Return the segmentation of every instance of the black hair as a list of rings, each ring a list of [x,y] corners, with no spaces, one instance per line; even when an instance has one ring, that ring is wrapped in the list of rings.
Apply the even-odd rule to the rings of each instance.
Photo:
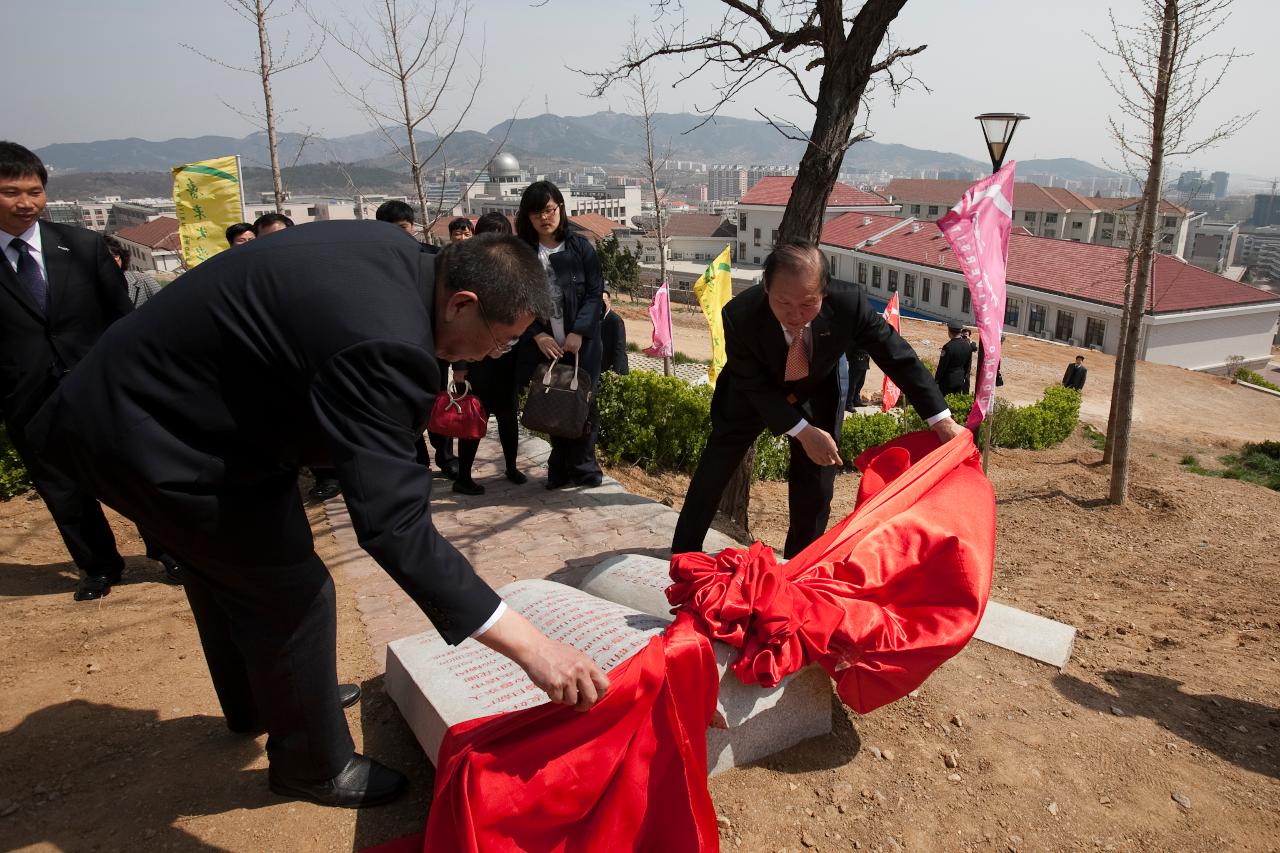
[[[38,177],[42,185],[47,185],[48,177],[47,169],[38,156],[28,149],[17,143],[6,141],[0,141],[0,179],[13,179],[27,177]]]
[[[415,211],[407,202],[399,200],[388,200],[379,206],[375,214],[376,220],[396,224],[407,222],[411,224],[415,224]]]
[[[439,275],[450,292],[469,291],[477,295],[489,322],[509,324],[526,314],[548,316],[550,312],[550,299],[545,271],[537,255],[525,242],[511,235],[486,234],[467,240],[448,243],[439,254]]]
[[[262,227],[277,224],[282,224],[286,227],[293,227],[294,224],[291,218],[282,214],[273,212],[260,215],[254,222],[252,227],[256,235]]]
[[[472,221],[466,217],[457,217],[450,221],[448,225],[448,230],[450,234],[464,229],[469,230],[473,230]]]
[[[559,241],[563,241],[568,233],[568,219],[563,196],[554,183],[545,180],[531,183],[523,193],[516,219],[516,235],[532,245],[538,244],[538,235],[529,217],[545,208],[549,202],[554,202],[560,209],[560,220],[554,236]]]
[[[474,229],[474,235],[478,236],[486,233],[506,235],[511,235],[513,231],[509,220],[503,213],[492,211],[479,217],[476,222]]]
[[[815,244],[803,241],[787,241],[777,245],[765,260],[763,268],[763,280],[766,291],[775,272],[780,271],[799,273],[810,272],[816,264],[820,274],[823,294],[827,292],[829,280],[829,269],[826,257]]]
[[[114,256],[120,258],[120,264],[122,269],[128,269],[131,261],[131,250],[120,240],[116,236],[108,235],[104,239],[110,253]]]
[[[234,240],[243,234],[249,232],[254,232],[256,237],[255,227],[251,224],[243,222],[230,225],[225,232],[225,238],[229,246],[234,245]]]

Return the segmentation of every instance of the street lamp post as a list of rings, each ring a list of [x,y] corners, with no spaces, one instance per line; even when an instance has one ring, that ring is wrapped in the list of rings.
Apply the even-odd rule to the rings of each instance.
[[[993,174],[999,171],[1004,161],[1016,128],[1021,121],[1028,120],[1029,116],[1019,113],[985,113],[974,117],[980,122],[988,150]],[[983,471],[987,471],[990,446],[994,429],[995,409],[994,400],[991,410],[987,415],[986,429],[983,430],[982,453]]]

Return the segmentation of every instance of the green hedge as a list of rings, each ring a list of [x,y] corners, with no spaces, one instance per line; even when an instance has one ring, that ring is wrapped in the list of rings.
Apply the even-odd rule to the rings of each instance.
[[[26,491],[31,485],[26,469],[8,437],[4,426],[0,424],[0,499],[6,499]]]
[[[635,371],[623,377],[607,371],[602,377],[599,400],[600,416],[599,448],[606,461],[636,463],[651,472],[664,469],[692,473],[705,447],[710,425],[710,386],[692,386],[675,377],[666,377],[647,371]],[[1080,392],[1057,385],[1048,387],[1042,400],[1022,408],[998,399],[995,417],[994,444],[1001,447],[1040,449],[1060,443],[1074,431],[1078,423]],[[927,428],[917,413],[910,408],[893,412],[846,416],[840,442],[841,456],[848,464],[866,448],[878,446],[903,434]],[[789,441],[765,432],[756,443],[755,478],[778,481],[786,478],[789,462]],[[955,419],[963,424],[973,403],[973,395],[950,395],[945,399]]]
[[[1254,371],[1243,368],[1239,368],[1233,375],[1235,379],[1275,391],[1280,391],[1280,386],[1276,385],[1265,378],[1260,374]]]

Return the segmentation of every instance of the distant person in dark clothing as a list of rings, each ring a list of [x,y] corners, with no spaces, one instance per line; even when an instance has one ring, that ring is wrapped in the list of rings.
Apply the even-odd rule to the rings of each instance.
[[[848,390],[845,411],[852,411],[857,407],[862,405],[861,392],[864,386],[871,358],[867,352],[858,348],[853,348],[846,354],[848,363]]]
[[[258,238],[295,226],[291,218],[282,214],[273,212],[264,214],[258,217],[253,224],[254,233]]]
[[[1084,365],[1084,356],[1077,356],[1074,363],[1069,365],[1066,369],[1062,382],[1064,387],[1071,388],[1082,392],[1087,376],[1087,369]]]
[[[249,223],[241,222],[230,226],[225,230],[225,235],[229,248],[233,248],[253,240],[256,236],[253,225]]]
[[[450,222],[448,226],[450,241],[454,242],[471,238],[473,235],[473,227],[471,221],[466,217],[457,217]]]
[[[526,484],[528,477],[517,469],[518,437],[517,385],[515,380],[517,365],[517,354],[514,348],[498,357],[490,357],[478,362],[454,364],[455,382],[469,381],[474,392],[484,406],[487,413],[496,419],[499,439],[504,455],[506,479],[517,485]],[[452,489],[456,493],[471,495],[482,495],[486,489],[473,481],[472,469],[479,445],[479,440],[458,439],[458,473]],[[476,237],[488,234],[510,235],[512,231],[510,223],[502,213],[490,212],[477,220],[474,232]]]
[[[379,206],[375,214],[376,220],[394,224],[406,231],[410,235],[415,237],[415,211],[408,203],[398,200],[388,200]]]
[[[964,341],[968,343],[971,354],[978,352],[979,344],[973,342],[971,336],[971,330],[966,327],[961,330],[961,335]],[[966,371],[963,393],[967,394],[971,393],[971,375]]]
[[[951,324],[948,328],[950,339],[942,349],[935,373],[935,380],[943,395],[966,392],[970,372],[973,352],[969,342],[962,335],[962,327]]]
[[[603,353],[602,362],[602,371],[612,371],[620,375],[629,374],[629,364],[625,325],[623,318],[611,309],[611,292],[605,289],[601,294],[604,312],[601,322],[601,337]]]
[[[982,343],[980,341],[977,346],[977,363],[975,371],[975,376],[981,376],[983,368],[983,363],[985,356],[985,351]],[[997,366],[995,386],[1002,387],[1004,384],[1001,371],[1001,366],[999,363]],[[1004,336],[1002,336],[1000,341],[1004,342]]]

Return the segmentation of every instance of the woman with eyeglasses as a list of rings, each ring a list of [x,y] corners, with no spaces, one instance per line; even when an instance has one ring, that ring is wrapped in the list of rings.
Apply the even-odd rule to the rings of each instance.
[[[579,366],[590,375],[594,388],[599,382],[602,352],[600,337],[603,283],[602,267],[592,244],[583,237],[569,233],[563,195],[552,182],[538,180],[524,191],[516,221],[516,234],[536,249],[547,273],[551,300],[550,316],[537,318],[526,332],[522,343],[517,378],[520,385],[528,384],[538,363],[562,357],[570,365],[577,354]],[[586,430],[580,439],[552,438],[546,487],[553,490],[567,485],[597,486],[603,477],[594,451],[598,424],[597,394],[592,395]]]
[[[495,348],[489,357],[478,362],[453,364],[455,382],[469,381],[474,392],[483,404],[487,413],[496,418],[499,440],[504,454],[506,479],[517,485],[526,484],[528,477],[517,468],[518,437],[517,384],[517,353],[509,341],[495,340]],[[480,444],[479,440],[458,439],[458,455],[459,473],[452,487],[453,492],[470,495],[482,495],[486,489],[472,479],[472,467]],[[504,214],[492,212],[479,217],[474,228],[475,238],[487,234],[512,234],[512,228]]]

